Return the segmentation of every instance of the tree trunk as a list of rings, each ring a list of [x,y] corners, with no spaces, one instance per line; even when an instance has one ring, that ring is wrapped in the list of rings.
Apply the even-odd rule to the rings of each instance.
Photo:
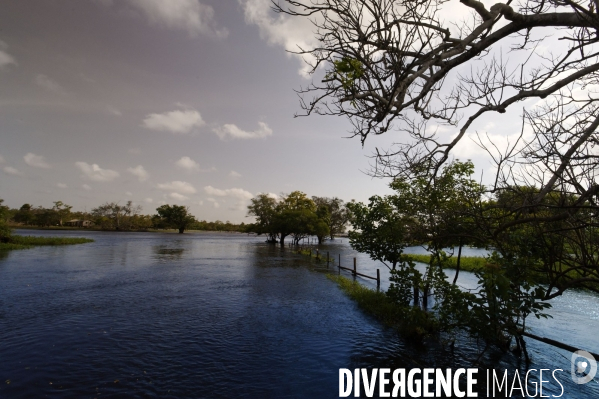
[[[180,227],[178,230],[179,234],[183,234],[185,229],[184,227]]]
[[[459,249],[458,254],[456,265],[456,270],[455,275],[453,281],[453,285],[455,285],[457,281],[460,270],[460,265],[462,246],[462,238],[460,237],[459,245]]]

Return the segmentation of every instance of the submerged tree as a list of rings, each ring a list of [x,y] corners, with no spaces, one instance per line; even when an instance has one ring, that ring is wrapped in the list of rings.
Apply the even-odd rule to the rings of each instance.
[[[184,233],[185,230],[196,221],[195,217],[189,213],[189,207],[177,205],[171,205],[165,204],[156,209],[158,215],[162,220],[164,227],[177,229],[180,234]]]

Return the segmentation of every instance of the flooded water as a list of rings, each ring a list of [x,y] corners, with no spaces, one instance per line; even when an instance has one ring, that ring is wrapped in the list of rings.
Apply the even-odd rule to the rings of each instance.
[[[218,398],[338,398],[339,368],[476,367],[480,344],[465,337],[453,350],[438,343],[415,348],[362,312],[325,275],[336,270],[280,247],[263,243],[263,238],[236,234],[111,233],[70,231],[20,231],[19,234],[85,236],[95,239],[95,243],[60,247],[43,247],[0,254],[0,398],[109,398],[113,397]],[[599,297],[575,291],[554,301],[554,320],[530,322],[536,334],[581,346],[588,351],[599,352]],[[576,385],[570,380],[570,353],[528,339],[532,363],[528,368],[563,369],[560,380],[564,387],[563,398],[599,397],[599,383]],[[383,289],[389,283],[386,268],[351,250],[346,239],[338,239],[319,248],[337,259],[341,253],[342,265],[349,266],[357,256],[358,271],[376,275],[376,267],[381,269]],[[528,367],[515,355],[491,353],[480,361],[493,368],[526,371]],[[544,388],[544,395],[560,395],[560,388],[554,384]],[[472,284],[472,276],[463,272],[461,284]],[[364,285],[375,286],[375,282],[359,279]]]

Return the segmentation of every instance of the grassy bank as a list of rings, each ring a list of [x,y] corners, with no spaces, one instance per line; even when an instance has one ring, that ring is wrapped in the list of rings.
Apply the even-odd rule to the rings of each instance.
[[[37,246],[47,246],[70,245],[93,242],[94,240],[86,238],[74,237],[43,237],[23,236],[13,235],[8,238],[8,242],[0,243],[0,250],[4,250],[25,249]]]
[[[327,277],[336,282],[339,286],[352,300],[356,301],[358,307],[368,314],[372,316],[386,326],[394,329],[402,334],[405,338],[415,341],[420,341],[427,336],[439,331],[439,327],[438,323],[433,315],[418,308],[401,306],[391,300],[383,291],[371,289],[364,286],[355,281],[339,275],[330,275]]]
[[[462,256],[460,262],[460,270],[470,271],[474,271],[482,269],[486,263],[486,259],[482,257],[466,257]],[[421,255],[405,254],[410,260],[427,264],[429,264],[430,260],[430,255]],[[457,266],[457,257],[452,257],[448,259],[448,264],[444,267],[455,269]]]
[[[340,275],[328,275],[328,278],[336,282],[343,291],[353,300],[357,303],[360,308],[387,326],[392,327],[397,327],[397,322],[401,317],[401,308],[391,301],[383,291],[379,291],[368,288],[362,285],[357,282]]]

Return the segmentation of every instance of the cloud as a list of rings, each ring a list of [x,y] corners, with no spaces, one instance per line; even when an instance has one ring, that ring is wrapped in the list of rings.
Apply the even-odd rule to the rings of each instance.
[[[243,176],[239,173],[233,170],[231,170],[229,174],[229,177],[234,178],[234,179],[242,177]]]
[[[0,163],[4,163],[5,161],[3,157],[1,155],[0,157]]]
[[[23,174],[18,170],[15,168],[8,166],[7,166],[3,168],[3,171],[7,174],[15,176],[19,176]]]
[[[149,204],[153,203],[153,199],[148,197],[149,198],[145,198],[144,201]]]
[[[189,200],[189,197],[186,196],[175,192],[171,193],[169,195],[170,198],[179,201],[184,201]]]
[[[148,129],[160,131],[166,131],[175,134],[185,134],[190,132],[195,127],[200,127],[206,124],[197,110],[174,110],[176,111],[167,112],[160,114],[158,113],[148,114],[142,122],[142,126]]]
[[[213,198],[207,198],[207,201],[212,203],[214,208],[219,208],[220,206],[220,204]]]
[[[280,46],[287,50],[289,55],[297,58],[302,62],[302,66],[297,72],[304,77],[308,77],[311,66],[305,63],[304,60],[311,64],[315,62],[314,56],[308,55],[301,55],[291,54],[300,50],[300,48],[307,50],[319,46],[314,34],[315,27],[310,20],[319,20],[323,18],[320,15],[316,14],[309,18],[297,17],[291,17],[287,15],[274,13],[271,8],[272,4],[270,0],[238,0],[244,10],[244,14],[246,23],[256,25],[259,29],[260,35],[268,44]]]
[[[142,165],[139,165],[134,168],[127,168],[128,172],[137,177],[140,182],[142,182],[148,180],[149,176],[150,176],[148,172],[146,171]]]
[[[253,194],[245,190],[238,188],[225,189],[225,190],[215,188],[211,186],[205,186],[204,191],[209,195],[223,197],[232,197],[237,198],[241,200],[248,200],[253,198]]]
[[[34,167],[47,169],[51,167],[45,160],[43,156],[40,156],[32,153],[28,153],[23,157],[27,165]]]
[[[162,190],[171,191],[182,194],[193,194],[197,192],[197,190],[190,183],[182,181],[173,181],[168,183],[158,184],[157,187]]]
[[[8,45],[4,42],[0,40],[0,69],[1,69],[11,64],[17,65],[16,59],[6,52]]]
[[[83,184],[82,187],[84,189],[89,191],[92,190],[92,187],[87,184]]]
[[[66,184],[62,183],[58,183],[55,185],[59,188],[64,189],[68,187]]]
[[[136,147],[137,148],[132,148],[128,150],[128,153],[135,155],[141,154],[141,149]]]
[[[39,74],[35,77],[34,81],[37,85],[53,93],[62,95],[66,94],[66,90],[58,83],[47,76],[43,74]]]
[[[253,139],[264,138],[272,135],[272,129],[270,129],[266,123],[262,122],[258,122],[260,128],[251,132],[244,131],[240,129],[234,124],[226,124],[220,127],[214,128],[213,131],[219,136],[221,140],[226,140],[227,138],[238,139]]]
[[[210,172],[218,170],[214,167],[209,168],[205,169],[202,169],[198,163],[189,157],[185,156],[175,162],[176,166],[189,172],[195,172],[193,171],[204,172]]]
[[[177,160],[176,164],[179,168],[184,169],[190,171],[199,171],[200,169],[200,165],[195,161],[189,157],[185,156]]]
[[[107,105],[107,112],[112,115],[118,116],[122,116],[122,112],[118,109],[114,107],[109,105],[108,107]]]
[[[118,172],[113,170],[105,169],[100,168],[96,163],[91,165],[85,162],[76,162],[75,164],[83,173],[82,177],[89,180],[101,182],[108,182],[112,181],[120,176]]]
[[[228,34],[228,30],[224,28],[219,28],[214,19],[214,9],[210,6],[204,4],[197,0],[129,0],[129,3],[143,13],[151,25],[162,26],[169,29],[186,30],[191,37],[196,37],[201,34],[219,38],[225,38]]]

